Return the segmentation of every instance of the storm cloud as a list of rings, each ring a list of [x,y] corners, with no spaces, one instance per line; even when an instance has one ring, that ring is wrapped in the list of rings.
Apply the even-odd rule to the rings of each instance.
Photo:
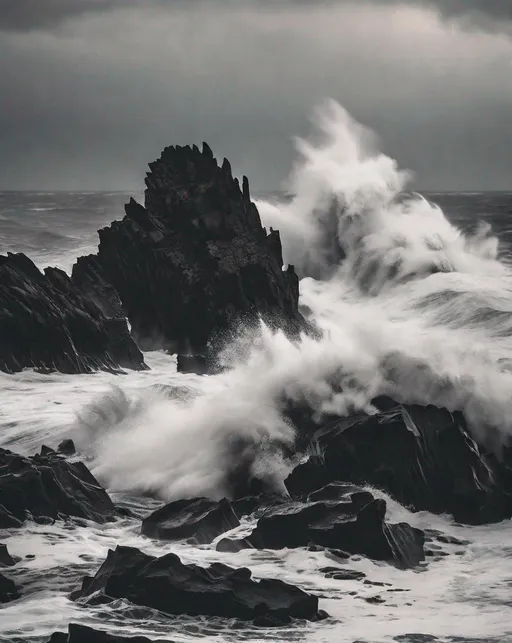
[[[171,10],[181,3],[196,4],[217,2],[233,6],[251,3],[264,7],[290,5],[330,5],[354,3],[354,0],[235,0],[163,0],[0,0],[0,29],[9,30],[27,30],[53,28],[62,22],[87,13],[108,11],[130,7],[159,6],[164,9]],[[410,4],[422,5],[434,8],[446,17],[474,20],[482,26],[490,25],[507,27],[506,23],[512,20],[512,5],[510,0],[410,0]],[[364,2],[387,5],[399,5],[404,3],[400,0],[359,0],[360,3]]]
[[[509,35],[510,2],[486,0],[403,1],[381,0],[272,0],[0,0],[0,189],[140,189],[146,165],[165,145],[209,142],[217,155],[229,157],[237,174],[247,173],[255,190],[264,191],[280,188],[293,162],[293,136],[309,133],[309,118],[314,106],[328,96],[338,99],[356,118],[380,134],[383,149],[416,172],[418,187],[430,189],[506,189],[512,187],[512,39]]]

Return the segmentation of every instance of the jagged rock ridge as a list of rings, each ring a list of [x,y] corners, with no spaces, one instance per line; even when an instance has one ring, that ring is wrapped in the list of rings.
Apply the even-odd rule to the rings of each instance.
[[[26,255],[10,253],[6,256],[0,255],[0,371],[14,372],[30,367],[72,373],[81,373],[96,369],[115,369],[122,367],[139,369],[145,367],[142,354],[130,336],[125,318],[107,318],[91,300],[75,287],[65,272],[55,268],[47,268],[43,274]]]
[[[265,232],[257,208],[251,201],[246,177],[241,188],[226,159],[220,168],[210,148],[204,143],[202,152],[196,147],[167,147],[158,161],[151,164],[146,180],[145,207],[132,200],[127,204],[125,218],[100,231],[99,255],[80,258],[73,271],[73,280],[95,291],[97,304],[105,311],[118,306],[107,284],[112,284],[120,297],[134,337],[142,349],[164,348],[183,353],[201,353],[212,338],[234,326],[238,320],[253,321],[260,315],[268,322],[296,333],[306,325],[298,310],[298,278],[292,266],[284,270],[280,237],[277,231]]]

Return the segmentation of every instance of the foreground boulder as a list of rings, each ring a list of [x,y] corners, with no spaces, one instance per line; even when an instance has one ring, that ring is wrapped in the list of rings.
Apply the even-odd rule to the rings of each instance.
[[[133,336],[143,350],[163,348],[182,354],[179,362],[185,370],[205,369],[208,364],[208,342],[234,326],[238,321],[255,322],[260,315],[267,321],[295,334],[306,326],[298,310],[298,278],[292,266],[284,270],[280,237],[277,231],[265,232],[257,208],[251,201],[247,179],[243,180],[242,190],[226,159],[220,168],[206,143],[201,151],[196,147],[167,147],[160,159],[150,165],[151,172],[146,177],[145,208],[132,199],[127,205],[125,219],[99,231],[100,241],[98,254],[81,258],[73,272],[73,278],[89,291],[90,297],[96,291],[96,304],[109,312],[117,305],[105,284],[114,285],[130,323]]]
[[[371,493],[359,490],[355,492],[351,486],[341,485],[337,488],[325,488],[306,502],[291,502],[270,508],[260,517],[254,530],[248,538],[241,540],[222,540],[217,548],[221,551],[237,551],[247,546],[262,549],[278,549],[304,547],[312,544],[327,548],[340,549],[351,554],[360,554],[376,560],[391,562],[403,568],[415,567],[425,559],[423,532],[405,523],[389,524],[385,523],[386,505],[385,500],[375,499]]]
[[[6,256],[0,255],[0,371],[15,372],[27,367],[34,367],[46,370],[55,370],[67,373],[82,373],[97,369],[113,370],[119,367],[137,369],[145,368],[142,354],[130,336],[126,322],[123,318],[107,318],[96,305],[75,288],[69,278],[63,271],[53,268],[46,269],[44,275],[25,254],[10,254]]]
[[[127,637],[96,630],[86,626],[75,624],[69,624],[68,633],[58,632],[54,633],[46,643],[164,643],[164,641],[149,639],[143,636]],[[167,639],[165,643],[171,643]]]
[[[240,521],[234,512],[229,502],[225,499],[218,502],[205,498],[199,498],[190,500],[179,500],[162,507],[143,520],[141,531],[143,535],[164,540],[179,540],[193,537],[198,544],[209,544],[218,536],[240,525]]]
[[[510,515],[512,505],[509,496],[505,494],[490,460],[486,458],[469,435],[463,415],[432,406],[399,405],[395,403],[375,416],[359,415],[332,421],[315,431],[310,446],[312,453],[321,454],[302,466],[302,471],[294,471],[286,483],[289,490],[298,494],[314,490],[330,481],[339,480],[371,485],[387,492],[402,504],[414,510],[425,510],[434,513],[451,513],[459,523],[478,524],[499,521]]]
[[[80,600],[90,604],[123,598],[135,604],[152,608],[174,616],[178,614],[216,616],[246,620],[267,616],[285,620],[290,617],[315,620],[318,612],[318,599],[294,586],[278,580],[253,580],[249,568],[235,569],[219,563],[203,568],[193,564],[184,565],[176,555],[171,553],[159,558],[147,555],[134,548],[118,546],[114,551],[110,550],[105,561],[93,578],[86,577],[80,590],[71,595],[73,600]]]
[[[37,521],[53,519],[68,516],[78,517],[102,523],[114,517],[115,508],[109,496],[82,462],[70,463],[49,449],[44,455],[39,454],[31,457],[24,457],[4,449],[0,449],[0,503],[7,519],[12,518],[12,524],[6,526],[17,526],[29,516]],[[3,517],[0,513],[0,526]]]

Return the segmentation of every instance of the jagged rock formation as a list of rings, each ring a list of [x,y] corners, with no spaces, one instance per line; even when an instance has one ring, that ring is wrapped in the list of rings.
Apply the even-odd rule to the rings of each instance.
[[[143,356],[130,336],[125,319],[107,319],[94,303],[88,299],[74,286],[69,278],[63,271],[48,267],[43,275],[26,255],[10,253],[6,256],[0,255],[0,370],[7,372],[16,372],[28,367],[72,373],[82,373],[95,369],[144,368]]]
[[[15,584],[12,580],[7,578],[0,573],[0,604],[10,602],[19,598],[20,594]]]
[[[295,333],[306,326],[298,310],[298,278],[292,266],[284,272],[280,239],[278,231],[265,232],[256,207],[250,200],[248,181],[244,176],[242,190],[226,159],[220,168],[209,147],[205,143],[202,152],[196,147],[167,147],[160,159],[150,165],[151,172],[146,177],[145,207],[132,200],[127,205],[124,219],[99,232],[100,242],[97,256],[81,257],[73,271],[73,281],[81,285],[104,311],[112,311],[118,303],[106,284],[112,284],[119,295],[134,337],[142,349],[166,348],[173,352],[202,355],[209,341],[236,325],[237,321],[254,322],[260,314],[267,322]]]
[[[13,581],[2,574],[0,574],[0,604],[9,602],[18,598],[20,595]],[[0,568],[15,566],[16,561],[9,553],[5,544],[0,544]]]
[[[28,516],[37,521],[50,521],[61,517],[72,516],[86,519],[102,523],[115,517],[116,510],[109,496],[82,462],[70,463],[50,449],[45,450],[45,454],[39,454],[28,458],[0,448],[0,528],[19,526]]]
[[[486,457],[469,435],[463,415],[432,406],[400,405],[386,399],[381,413],[370,417],[362,414],[330,421],[314,433],[309,449],[312,454],[319,454],[293,471],[286,484],[291,493],[300,496],[332,481],[341,480],[359,484],[367,484],[386,491],[402,504],[414,510],[425,510],[434,513],[451,513],[458,522],[470,524],[498,522],[511,515],[512,504],[510,496],[500,478],[500,469],[496,462]]]
[[[0,543],[0,567],[10,567],[15,565],[16,561],[10,554],[5,544]]]
[[[113,286],[105,280],[101,266],[97,257],[92,256],[82,257],[78,258],[72,269],[71,278],[72,283],[76,287],[91,301],[98,307],[107,318],[125,318],[125,313],[119,295]]]
[[[304,547],[312,544],[327,548],[340,548],[349,553],[364,555],[376,560],[391,562],[405,568],[415,567],[424,560],[424,533],[405,523],[389,524],[385,522],[386,504],[384,500],[377,499],[369,492],[343,484],[326,487],[301,502],[295,501],[272,507],[264,512],[250,536],[242,540],[223,539],[218,546],[219,551],[235,551],[248,547],[260,549],[278,549]]]
[[[251,579],[251,572],[248,568],[235,569],[216,562],[206,569],[193,564],[184,565],[176,555],[171,553],[158,558],[145,554],[134,548],[118,546],[115,551],[110,550],[105,561],[93,578],[85,576],[81,590],[72,593],[72,599],[95,604],[120,598],[173,615],[181,614],[215,616],[248,620],[266,616],[282,619],[293,617],[315,620],[318,613],[318,599],[296,587],[278,580],[264,579],[258,582]]]

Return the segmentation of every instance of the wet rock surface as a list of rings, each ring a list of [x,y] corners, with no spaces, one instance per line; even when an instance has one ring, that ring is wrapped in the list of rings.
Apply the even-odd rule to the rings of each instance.
[[[240,525],[240,521],[228,501],[224,499],[219,502],[203,498],[188,500],[181,500],[168,504],[154,512],[143,521],[141,531],[143,535],[163,540],[179,540],[193,537],[198,544],[209,544],[218,536]]]
[[[110,550],[105,561],[94,577],[85,577],[81,590],[73,593],[72,599],[91,604],[99,604],[113,599],[124,598],[135,604],[153,608],[165,613],[174,615],[181,614],[231,617],[247,620],[268,616],[281,620],[290,618],[316,619],[318,611],[318,599],[296,587],[278,580],[266,579],[254,581],[249,568],[235,569],[216,562],[206,569],[195,565],[184,565],[176,555],[171,553],[159,558],[147,555],[134,548],[118,546],[114,551]]]
[[[363,490],[355,491],[354,485],[330,485],[314,494],[319,499],[306,502],[293,501],[274,506],[264,511],[251,535],[243,539],[224,539],[217,544],[220,551],[237,551],[249,547],[260,549],[278,549],[304,547],[313,544],[321,547],[339,549],[352,554],[361,554],[373,559],[391,562],[406,568],[418,566],[424,559],[424,533],[405,523],[389,524],[385,523],[386,505],[384,500],[377,499],[369,492]]]
[[[499,521],[511,514],[510,497],[498,483],[498,473],[470,436],[463,415],[431,406],[395,405],[374,416],[359,415],[331,421],[316,430],[311,440],[310,449],[317,455],[294,471],[286,482],[288,489],[296,495],[314,491],[329,481],[341,481],[370,485],[384,490],[402,504],[414,510],[425,510],[435,513],[451,513],[457,521],[468,524],[480,524]]]
[[[25,519],[30,518],[39,521],[48,521],[67,516],[82,518],[101,523],[111,519],[116,515],[116,509],[109,496],[82,462],[70,463],[49,448],[42,454],[25,457],[0,448],[0,527],[19,526]]]
[[[17,599],[20,597],[20,593],[17,588],[14,582],[10,579],[0,573],[0,604],[4,603],[8,603]]]
[[[0,567],[11,567],[15,565],[16,561],[9,553],[6,545],[1,543],[0,544]]]
[[[145,367],[143,357],[130,335],[125,319],[108,319],[96,305],[74,286],[65,272],[55,268],[46,268],[44,275],[25,254],[10,254],[6,256],[0,255],[0,371],[17,372],[28,366],[48,371],[56,370],[67,373],[82,373],[97,369],[113,370],[121,368],[141,369]]]

